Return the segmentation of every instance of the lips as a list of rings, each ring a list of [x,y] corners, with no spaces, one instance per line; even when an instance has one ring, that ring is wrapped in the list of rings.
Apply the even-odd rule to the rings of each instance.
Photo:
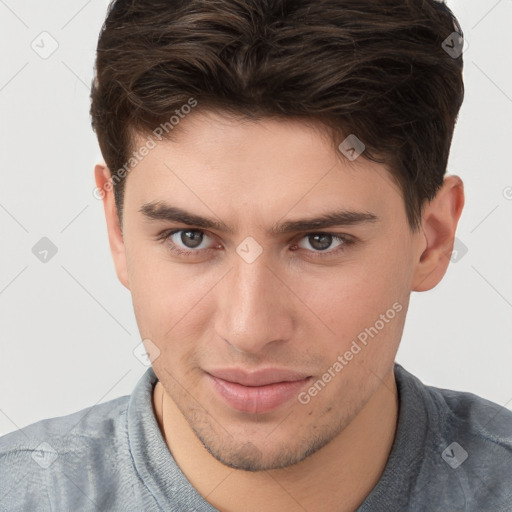
[[[220,369],[208,371],[206,377],[214,393],[222,399],[229,406],[239,411],[254,414],[259,414],[272,411],[298,394],[301,388],[305,386],[312,377],[308,375],[290,370],[273,368],[250,372],[239,369]]]
[[[208,371],[209,374],[223,380],[247,386],[262,386],[282,382],[290,382],[302,380],[309,376],[308,374],[291,371],[291,370],[272,368],[249,372],[239,369],[233,368],[231,369],[220,369]]]

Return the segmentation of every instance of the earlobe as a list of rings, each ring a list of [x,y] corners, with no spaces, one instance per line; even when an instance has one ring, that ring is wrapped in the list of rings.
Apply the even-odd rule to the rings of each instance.
[[[432,289],[440,282],[447,270],[453,248],[456,229],[464,204],[464,193],[462,180],[457,176],[450,175],[446,177],[442,186],[434,199],[426,205],[422,217],[422,236],[417,238],[422,241],[418,251],[418,260],[413,278],[412,291],[426,291]]]
[[[96,196],[102,199],[103,203],[107,227],[110,248],[117,276],[123,285],[130,290],[129,284],[125,246],[116,206],[110,170],[105,163],[101,162],[96,165],[94,169],[96,186],[97,186]]]

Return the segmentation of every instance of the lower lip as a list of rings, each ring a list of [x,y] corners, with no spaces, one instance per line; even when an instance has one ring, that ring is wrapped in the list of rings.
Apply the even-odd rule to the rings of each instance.
[[[207,374],[208,379],[217,393],[221,396],[226,403],[232,407],[242,412],[257,414],[269,412],[275,409],[286,402],[291,398],[297,395],[300,390],[310,379],[310,377],[301,380],[288,382],[282,382],[261,386],[245,386],[240,384],[227,381]]]

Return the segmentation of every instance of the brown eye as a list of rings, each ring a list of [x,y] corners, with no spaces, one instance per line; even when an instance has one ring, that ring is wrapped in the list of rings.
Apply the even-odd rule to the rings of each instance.
[[[179,255],[194,256],[212,248],[213,247],[201,247],[204,241],[210,238],[210,237],[200,230],[190,229],[175,229],[177,230],[167,231],[162,233],[158,236],[158,240],[166,243],[168,246],[171,252]]]
[[[201,243],[203,239],[203,233],[199,231],[188,230],[186,231],[182,230],[179,238],[180,242],[184,244],[186,248],[196,249]]]
[[[300,247],[312,252],[328,252],[328,253],[335,252],[340,248],[341,249],[348,241],[344,236],[336,234],[326,233],[313,233],[305,236],[298,245]],[[307,246],[301,245],[301,244],[303,240],[307,240]],[[333,242],[337,242],[337,244],[333,246]],[[309,247],[313,249],[312,251]]]

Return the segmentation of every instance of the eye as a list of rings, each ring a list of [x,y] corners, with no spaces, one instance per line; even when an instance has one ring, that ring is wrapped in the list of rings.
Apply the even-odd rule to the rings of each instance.
[[[297,245],[298,247],[306,249],[310,252],[317,253],[320,255],[323,253],[333,254],[343,250],[354,241],[347,236],[342,234],[318,232],[320,233],[312,233],[305,235]],[[337,243],[332,250],[333,242],[337,242]],[[306,240],[306,246],[300,245]],[[313,248],[313,251],[307,247],[307,245]]]
[[[160,242],[165,242],[171,252],[178,255],[193,257],[200,254],[215,248],[222,248],[219,244],[213,247],[208,247],[207,242],[210,237],[200,230],[196,229],[176,229],[162,232],[157,238]],[[350,245],[354,243],[353,239],[347,235],[321,232],[305,234],[301,239],[299,243],[293,245],[291,249],[294,251],[298,248],[304,249],[314,257],[326,257],[344,251]],[[303,241],[313,249],[305,247]],[[333,242],[337,242],[333,249]]]
[[[180,255],[191,255],[210,249],[209,247],[204,247],[203,242],[209,238],[203,231],[192,229],[183,229],[179,230],[173,230],[162,233],[158,238],[160,241],[167,242],[171,251]]]

